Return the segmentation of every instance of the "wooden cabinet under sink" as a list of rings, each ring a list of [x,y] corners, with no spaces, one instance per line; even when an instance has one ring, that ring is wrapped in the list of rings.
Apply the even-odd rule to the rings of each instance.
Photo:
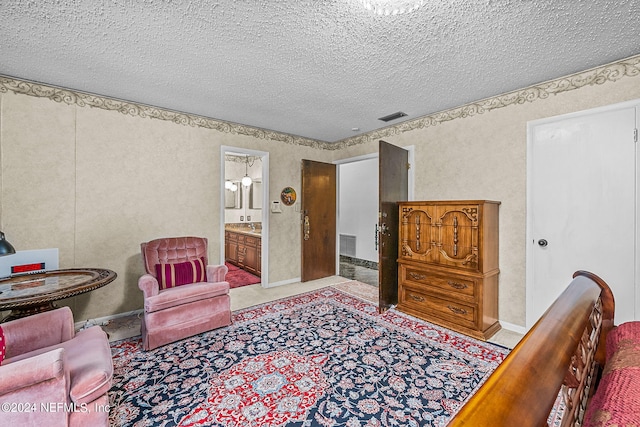
[[[261,276],[261,236],[251,233],[240,232],[225,230],[225,257],[226,261],[239,267],[257,276]]]

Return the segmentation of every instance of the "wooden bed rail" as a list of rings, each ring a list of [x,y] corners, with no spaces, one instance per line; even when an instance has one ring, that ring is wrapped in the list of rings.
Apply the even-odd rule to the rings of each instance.
[[[541,427],[547,425],[547,421],[562,385],[567,407],[561,426],[580,426],[587,398],[592,392],[599,367],[604,365],[606,334],[613,328],[614,298],[607,284],[595,274],[579,270],[570,284],[480,388],[450,421],[448,427],[479,427],[483,426],[500,427]]]

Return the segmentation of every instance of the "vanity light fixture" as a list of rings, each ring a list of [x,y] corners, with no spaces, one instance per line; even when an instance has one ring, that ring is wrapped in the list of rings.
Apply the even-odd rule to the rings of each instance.
[[[245,175],[242,179],[241,182],[243,186],[248,187],[252,184],[252,179],[248,175],[249,156],[247,154],[246,158],[245,171]]]

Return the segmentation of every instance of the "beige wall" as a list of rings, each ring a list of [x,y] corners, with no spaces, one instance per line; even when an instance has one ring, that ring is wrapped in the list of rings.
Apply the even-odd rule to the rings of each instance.
[[[136,282],[143,270],[139,252],[139,243],[156,237],[191,234],[209,237],[211,259],[219,259],[220,237],[220,145],[267,151],[270,155],[270,200],[278,200],[280,190],[288,185],[300,189],[300,160],[304,158],[323,161],[343,159],[377,151],[378,138],[402,146],[415,146],[415,199],[488,199],[501,201],[500,222],[500,319],[510,325],[525,325],[526,148],[526,123],[532,120],[640,98],[640,74],[635,67],[624,78],[584,85],[578,89],[549,91],[499,108],[485,108],[484,112],[458,118],[458,110],[452,110],[445,120],[418,120],[415,131],[400,127],[339,144],[340,149],[330,150],[265,138],[152,119],[31,96],[0,91],[0,140],[1,166],[0,228],[17,249],[60,248],[60,267],[106,267],[118,272],[118,280],[102,289],[65,301],[73,309],[77,320],[99,317],[139,309],[143,304]],[[299,277],[300,238],[299,215],[293,208],[283,208],[283,214],[270,214],[269,282],[273,283]]]
[[[220,260],[220,193],[222,185],[220,167],[221,145],[268,151],[270,155],[270,200],[278,200],[280,190],[287,186],[300,187],[300,162],[302,158],[329,160],[330,152],[309,147],[239,135],[98,109],[60,103],[48,99],[10,93],[0,93],[1,116],[0,147],[2,167],[1,225],[11,243],[19,250],[58,247],[60,252],[60,267],[102,267],[114,270],[119,275],[116,281],[98,290],[63,301],[73,309],[76,321],[141,309],[143,300],[136,281],[143,272],[139,242],[165,236],[198,235],[209,238],[209,255],[212,260]],[[282,214],[271,215],[269,278],[272,283],[300,277],[299,255],[300,251],[299,217],[293,208],[284,208]]]

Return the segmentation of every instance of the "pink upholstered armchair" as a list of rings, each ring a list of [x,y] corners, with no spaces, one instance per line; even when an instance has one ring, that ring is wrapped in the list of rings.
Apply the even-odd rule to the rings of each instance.
[[[141,332],[144,350],[150,350],[166,344],[210,330],[231,324],[231,316],[229,290],[229,283],[224,281],[228,268],[224,265],[207,265],[207,239],[198,237],[179,237],[158,239],[141,244],[142,253],[146,274],[139,279],[138,285],[144,295],[144,313],[141,325]]]
[[[67,307],[57,309],[10,321],[0,325],[4,334],[6,345],[5,359],[0,363],[0,424],[10,426],[108,426],[109,407],[108,392],[112,384],[113,367],[110,348],[107,336],[100,327],[94,326],[75,333],[72,311]]]

